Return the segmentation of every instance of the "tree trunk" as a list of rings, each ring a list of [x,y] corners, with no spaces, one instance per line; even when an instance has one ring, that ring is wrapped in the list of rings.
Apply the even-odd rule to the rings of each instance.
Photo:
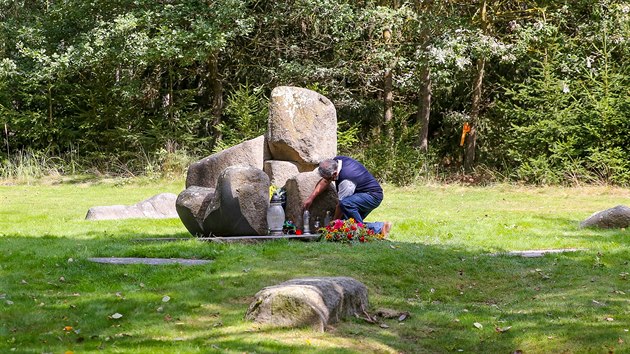
[[[479,117],[481,109],[482,89],[485,65],[485,59],[480,57],[477,61],[477,75],[474,86],[472,100],[470,120],[470,130],[466,144],[464,165],[465,171],[470,172],[474,164],[476,150],[477,128]]]
[[[47,95],[48,101],[48,113],[49,125],[52,130],[53,120],[53,113],[52,94],[52,84],[50,83],[49,82]]]
[[[470,172],[474,166],[476,150],[477,130],[479,117],[480,115],[483,90],[483,82],[486,58],[481,57],[477,59],[477,74],[474,85],[471,105],[470,124],[470,130],[466,145],[464,160],[464,168],[466,172]],[[487,1],[483,0],[480,10],[480,16],[482,31],[485,35],[488,31],[487,6]]]
[[[393,112],[393,75],[392,71],[389,67],[385,72],[384,79],[384,121],[386,128],[386,133],[388,141],[393,141],[393,132],[392,128]]]
[[[425,153],[428,151],[428,135],[429,127],[432,92],[432,84],[430,76],[430,70],[429,66],[425,66],[422,71],[422,81],[421,96],[418,101],[417,121],[421,127],[418,143],[418,148]]]
[[[206,127],[207,133],[214,133],[214,142],[219,141],[222,137],[221,131],[217,129],[211,129],[221,123],[221,118],[223,111],[223,85],[219,74],[218,61],[218,57],[214,55],[210,58],[209,67],[209,78],[212,97],[211,102],[212,105],[211,110],[212,119],[209,126]]]

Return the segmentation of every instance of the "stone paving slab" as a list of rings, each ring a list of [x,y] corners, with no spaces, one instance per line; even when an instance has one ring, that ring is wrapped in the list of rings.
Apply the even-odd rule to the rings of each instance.
[[[492,256],[502,255],[521,256],[521,257],[530,258],[541,257],[547,254],[557,253],[574,252],[583,251],[588,250],[581,248],[569,248],[565,249],[556,249],[534,250],[513,251],[502,253],[496,253]]]
[[[156,265],[171,264],[194,265],[199,265],[206,264],[212,262],[211,260],[182,259],[180,258],[137,258],[115,257],[104,257],[100,258],[88,258],[89,261],[97,263],[112,264],[141,264]]]

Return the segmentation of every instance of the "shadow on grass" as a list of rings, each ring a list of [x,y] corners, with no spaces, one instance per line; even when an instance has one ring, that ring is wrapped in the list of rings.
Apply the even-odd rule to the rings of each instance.
[[[157,237],[153,234],[135,234],[113,239],[105,237],[79,240],[64,237],[8,236],[0,237],[0,274],[4,283],[0,293],[13,304],[3,307],[1,335],[10,340],[0,343],[0,348],[14,348],[18,351],[95,351],[100,349],[145,352],[220,352],[227,351],[275,353],[284,352],[446,352],[462,350],[469,352],[511,352],[519,349],[528,352],[596,351],[625,347],[618,339],[627,336],[624,325],[630,318],[626,310],[630,286],[627,278],[629,253],[625,248],[605,254],[592,251],[530,259],[505,256],[493,257],[459,247],[390,242],[355,245],[280,240],[255,244],[220,244],[194,241],[142,243],[133,239]],[[411,313],[406,321],[384,320],[387,329],[351,318],[336,325],[323,335],[306,330],[266,329],[242,319],[254,294],[262,288],[297,276],[352,276],[368,286],[372,310],[383,307]],[[87,258],[108,256],[213,259],[212,263],[200,266],[164,265],[106,265],[89,262]],[[117,320],[111,317],[116,312],[124,316]],[[494,330],[511,327],[502,333]]]

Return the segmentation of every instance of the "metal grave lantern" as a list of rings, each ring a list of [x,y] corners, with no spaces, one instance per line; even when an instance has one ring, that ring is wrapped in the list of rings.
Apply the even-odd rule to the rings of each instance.
[[[282,231],[285,220],[285,214],[284,210],[282,206],[282,199],[280,194],[274,192],[271,199],[270,204],[267,211],[267,220],[269,231],[270,236],[279,236],[284,235]]]

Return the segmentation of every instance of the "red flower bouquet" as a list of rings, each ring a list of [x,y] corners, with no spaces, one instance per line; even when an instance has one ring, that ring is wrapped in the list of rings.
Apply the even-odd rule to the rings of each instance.
[[[323,240],[332,242],[351,243],[359,242],[360,243],[383,239],[385,237],[381,234],[375,234],[373,230],[369,229],[362,223],[358,223],[352,218],[345,220],[340,220],[338,219],[333,221],[328,225],[318,230],[321,234]]]

